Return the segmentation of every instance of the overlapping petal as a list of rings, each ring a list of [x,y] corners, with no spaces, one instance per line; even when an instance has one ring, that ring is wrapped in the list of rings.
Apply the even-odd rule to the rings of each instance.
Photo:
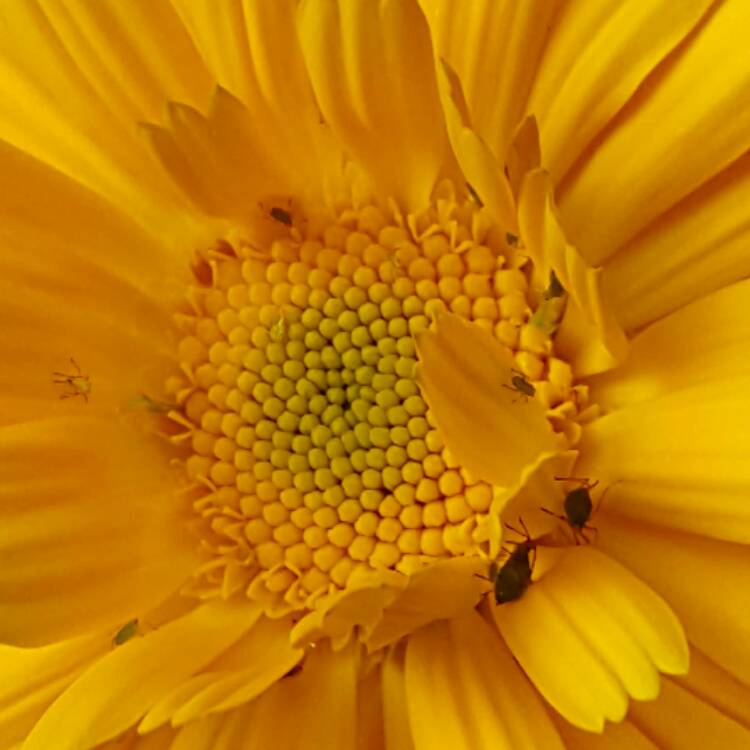
[[[597,522],[599,529],[599,543],[603,550],[625,564],[669,602],[682,623],[689,640],[718,665],[745,683],[750,683],[750,627],[747,616],[750,605],[750,548],[746,545],[728,543],[619,518],[615,521],[602,513]]]
[[[508,650],[478,613],[473,612],[463,617],[428,626],[410,638],[406,648],[404,675],[410,722],[415,750],[442,747],[470,750],[476,748],[493,747],[502,750],[532,749],[542,747],[555,750],[563,746],[543,706],[514,663]]]
[[[424,394],[448,447],[464,467],[474,476],[500,486],[510,486],[526,465],[531,463],[541,454],[555,449],[557,445],[541,404],[533,399],[522,402],[511,390],[502,387],[510,382],[513,360],[509,351],[483,329],[465,322],[454,314],[444,314],[438,318],[434,330],[426,331],[418,337],[417,346],[420,362],[417,376]]]
[[[552,706],[575,726],[592,731],[602,732],[605,720],[620,722],[626,715],[629,697],[640,700],[653,699],[660,689],[657,670],[668,673],[685,673],[688,667],[688,648],[680,623],[664,601],[625,568],[592,547],[580,547],[570,550],[542,580],[530,586],[520,601],[493,607],[492,614],[502,635],[529,678]]]
[[[750,254],[746,251],[750,240],[750,221],[747,210],[747,197],[750,192],[750,155],[745,155],[729,168],[701,187],[655,221],[617,253],[606,265],[603,277],[604,293],[615,311],[618,319],[626,330],[636,330],[703,296],[747,277],[750,272]]]
[[[613,412],[589,425],[580,443],[581,459],[576,469],[583,476],[600,477],[611,486],[603,506],[619,518],[631,518],[720,539],[743,543],[750,542],[750,508],[747,501],[750,466],[748,451],[750,444],[750,404],[745,377],[736,375],[672,392],[659,399],[637,403]]]
[[[605,125],[626,103],[644,80],[672,51],[697,24],[715,0],[699,0],[695,2],[665,3],[661,0],[611,0],[607,2],[583,0],[563,5],[553,21],[525,109],[536,116],[539,122],[545,165],[558,183]],[[532,56],[527,50],[523,56]]]
[[[365,169],[383,198],[394,198],[410,212],[424,208],[438,177],[451,172],[450,152],[440,109],[428,26],[417,4],[408,0],[383,0],[366,3],[331,0],[304,1],[300,5],[298,26],[305,61],[323,117],[348,150]]]
[[[78,417],[58,418],[6,426],[0,429],[0,460],[2,464],[0,548],[4,562],[0,576],[0,640],[25,646],[49,643],[107,627],[115,629],[171,594],[190,574],[195,563],[192,540],[184,529],[181,509],[174,492],[175,476],[165,470],[161,446],[150,443],[146,436],[112,420]]]
[[[599,265],[662,213],[744,154],[750,145],[750,113],[744,105],[750,94],[750,74],[742,32],[750,21],[750,6],[741,0],[717,3],[701,23],[644,83],[593,148],[588,151],[578,168],[563,185],[559,203],[566,230],[589,264]]]
[[[51,746],[63,750],[85,750],[114,737],[137,721],[151,706],[176,685],[212,661],[253,626],[260,613],[259,608],[246,603],[232,604],[216,601],[197,607],[191,612],[119,647],[93,665],[60,696],[33,729],[24,746],[25,750],[48,750]]]

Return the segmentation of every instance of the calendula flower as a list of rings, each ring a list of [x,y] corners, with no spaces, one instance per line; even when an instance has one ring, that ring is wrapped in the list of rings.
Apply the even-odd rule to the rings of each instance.
[[[3,567],[0,579],[0,746],[28,750],[260,748],[738,748],[750,745],[750,515],[747,494],[748,423],[750,130],[746,106],[750,77],[745,38],[750,6],[742,0],[680,2],[317,0],[31,2],[10,0],[0,5],[0,178],[3,350],[0,444]]]

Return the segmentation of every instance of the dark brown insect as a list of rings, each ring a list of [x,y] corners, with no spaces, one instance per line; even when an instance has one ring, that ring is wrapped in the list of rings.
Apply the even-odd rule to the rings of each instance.
[[[270,209],[270,216],[276,221],[288,227],[291,227],[293,222],[291,212],[281,207],[275,206]]]
[[[495,600],[498,605],[517,600],[522,596],[530,584],[538,541],[532,539],[522,519],[518,519],[523,531],[518,530],[506,522],[505,527],[522,537],[522,542],[512,542],[513,546],[510,550],[503,548],[504,552],[508,555],[502,565],[492,562],[489,571],[489,577],[485,578],[493,583]]]
[[[527,380],[523,373],[514,368],[511,371],[511,384],[503,384],[502,387],[518,392],[523,396],[525,400],[535,395],[536,391],[535,387]]]
[[[567,523],[572,530],[575,541],[579,544],[579,535],[587,544],[590,540],[585,536],[585,531],[590,530],[596,533],[596,528],[588,524],[594,507],[589,492],[599,484],[598,479],[592,482],[589,478],[569,477],[555,477],[556,481],[574,481],[579,482],[579,486],[571,490],[566,494],[563,505],[564,515],[558,514],[546,508],[541,508],[542,511]]]

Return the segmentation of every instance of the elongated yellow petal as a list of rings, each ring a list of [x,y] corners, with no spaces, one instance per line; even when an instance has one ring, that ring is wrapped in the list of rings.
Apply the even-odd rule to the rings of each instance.
[[[578,729],[562,719],[555,722],[559,732],[565,743],[565,748],[575,748],[575,750],[660,750],[655,744],[631,722],[627,720],[615,724],[609,723],[602,734],[596,734]]]
[[[564,353],[576,372],[582,375],[606,370],[625,358],[627,351],[627,341],[601,288],[601,270],[590,266],[575,247],[570,244],[558,217],[553,201],[551,181],[545,170],[537,169],[528,174],[523,183],[519,200],[519,224],[522,237],[535,264],[535,273],[542,287],[546,287],[552,269],[570,298],[556,342],[559,351]]]
[[[700,651],[694,647],[691,650],[691,668],[687,675],[675,678],[674,682],[694,695],[705,703],[710,705],[728,717],[741,724],[750,730],[750,686],[741,682],[722,669]]]
[[[654,669],[670,673],[684,673],[688,666],[687,644],[679,623],[665,602],[627,570],[593,548],[580,547],[570,551],[541,581],[531,586],[519,601],[494,607],[492,612],[499,629],[527,674],[547,700],[570,722],[583,729],[602,731],[604,720],[621,721],[627,709],[628,696],[638,699],[653,699],[658,692],[658,677]]]
[[[522,119],[524,108],[550,28],[561,4],[560,0],[546,0],[529,5],[511,0],[419,0],[428,18],[438,56],[447,60],[462,82],[470,114],[478,135],[487,145],[491,153],[503,163],[517,123]]]
[[[583,729],[602,731],[604,720],[621,721],[627,709],[628,696],[642,700],[655,698],[659,684],[655,668],[667,672],[686,672],[688,663],[687,644],[678,621],[663,601],[627,570],[592,548],[573,549],[539,582],[531,586],[519,602],[494,607],[492,613],[501,632],[529,677],[549,702],[571,723]]]
[[[743,2],[727,2],[718,4],[699,27],[651,77],[609,129],[608,134],[563,189],[559,204],[567,232],[591,264],[600,264],[659,215],[742,155],[750,145],[750,111],[744,105],[750,94],[750,74],[742,30],[750,23],[750,5]]]
[[[252,704],[252,747],[285,750],[317,750],[321,748],[345,748],[356,747],[356,678],[357,661],[353,648],[335,653],[325,644],[321,644],[309,655],[301,672],[277,683]]]
[[[747,501],[750,472],[747,449],[750,444],[750,402],[747,391],[747,378],[736,376],[676,391],[657,400],[643,402],[614,412],[592,423],[585,432],[580,446],[581,460],[576,470],[584,476],[607,477],[612,484],[603,506],[619,518],[628,517],[694,533],[744,543],[750,542],[750,507]]]
[[[594,378],[590,382],[593,400],[607,411],[658,398],[676,390],[704,383],[735,379],[750,370],[750,316],[747,302],[750,295],[750,281],[742,281],[706,296],[654,323],[632,339],[628,359],[622,366]]]
[[[47,18],[44,10],[37,3],[15,2],[0,6],[0,47],[3,51],[0,64],[4,95],[0,104],[0,137],[48,163],[127,209],[134,218],[155,233],[164,231],[165,226],[181,220],[179,214],[186,207],[138,143],[131,122],[124,126],[87,79]],[[154,20],[160,13],[145,13]]]
[[[405,679],[404,659],[403,648],[395,648],[388,651],[382,667],[382,694],[384,735],[386,747],[390,750],[414,750],[414,743],[410,726]]]
[[[750,254],[746,251],[750,240],[750,224],[746,210],[748,193],[750,189],[750,153],[692,194],[654,222],[607,263],[603,280],[606,297],[611,303],[623,327],[634,331],[706,294],[747,277],[750,273]]]
[[[164,459],[145,436],[110,421],[88,418],[59,418],[4,427],[0,432],[0,453],[5,477],[0,489],[3,520],[0,526],[0,546],[7,561],[0,573],[0,635],[3,641],[25,645],[42,644],[105,627],[117,627],[168,596],[186,579],[195,564],[192,541],[182,527],[172,483],[175,478],[164,471]]]
[[[169,720],[175,727],[217,712],[223,712],[250,701],[286,674],[301,659],[302,651],[293,649],[289,642],[290,623],[288,619],[272,620],[261,618],[241,639],[202,672],[178,686],[153,706],[138,726],[140,732],[149,732]]]
[[[585,0],[564,5],[555,19],[534,82],[526,110],[535,114],[539,121],[545,164],[558,183],[593,138],[628,100],[644,79],[684,38],[715,0],[701,0],[664,5],[660,0],[630,0],[606,3]]]
[[[384,730],[381,683],[381,669],[372,669],[366,676],[358,681],[357,688],[357,729],[358,747],[362,750],[384,750]]]
[[[107,739],[114,737],[135,722],[165,693],[210,662],[252,627],[259,614],[259,609],[246,603],[232,604],[217,601],[200,606],[183,617],[118,647],[92,667],[58,699],[35,727],[26,741],[25,750],[48,750],[51,746],[63,750],[86,750]]]
[[[439,103],[428,26],[415,0],[386,0],[366,3],[330,0],[304,0],[300,6],[299,31],[306,64],[323,116],[354,157],[366,168],[383,197],[395,197],[408,211],[424,208],[438,177],[449,162],[448,142]]]
[[[501,750],[518,750],[544,747],[553,750],[563,746],[541,703],[512,660],[511,655],[480,614],[473,612],[463,617],[430,625],[410,637],[406,651],[405,677],[409,713],[415,749],[447,747],[463,750],[492,747]]]
[[[746,683],[750,681],[750,630],[747,614],[750,609],[750,550],[747,546],[717,541],[640,524],[620,518],[615,522],[602,513],[596,522],[599,529],[599,542],[603,549],[626,564],[668,601],[680,619],[690,640],[717,664]]]
[[[525,465],[534,461],[539,454],[553,450],[557,445],[540,403],[535,400],[520,401],[510,388],[504,388],[511,380],[512,357],[508,351],[483,329],[465,322],[455,314],[444,314],[437,319],[435,330],[422,333],[417,339],[417,348],[420,362],[417,377],[448,448],[471,474],[499,486],[506,486],[514,482]]]
[[[631,721],[660,746],[669,746],[683,748],[687,750],[703,750],[708,747],[731,748],[740,748],[750,746],[750,729],[739,724],[672,682],[665,681],[660,699],[654,702],[638,704],[633,707],[631,714]]]
[[[36,649],[24,649],[5,646],[0,647],[0,745],[6,747],[23,740],[46,709],[57,697],[92,661],[111,648],[111,635],[94,635],[79,638]]]
[[[229,0],[218,5],[210,0],[175,0],[174,5],[219,85],[238,99],[252,112],[250,133],[254,146],[248,158],[230,165],[228,179],[237,181],[237,171],[256,190],[264,183],[265,167],[269,161],[280,163],[287,185],[292,184],[298,193],[309,191],[319,197],[340,168],[341,155],[327,128],[320,120],[319,109],[313,94],[295,27],[296,3],[286,0],[270,3],[259,0]],[[218,137],[214,148],[232,149],[233,143]],[[252,202],[252,198],[246,198],[246,205]]]
[[[175,98],[198,107],[203,106],[210,95],[213,82],[210,74],[171,3],[152,3],[136,2],[125,4],[112,0],[91,3],[86,0],[44,2],[43,11],[61,45],[75,61],[75,65],[109,109],[113,110],[128,131],[132,131],[133,122],[144,119],[154,119],[161,116],[165,99]],[[45,68],[39,73],[45,77],[50,73]]]
[[[473,128],[459,78],[446,61],[442,61],[438,74],[439,91],[451,145],[465,177],[471,187],[499,224],[507,231],[513,233],[517,232],[517,221],[514,200],[510,184],[503,170],[502,163],[492,153],[489,148]]]

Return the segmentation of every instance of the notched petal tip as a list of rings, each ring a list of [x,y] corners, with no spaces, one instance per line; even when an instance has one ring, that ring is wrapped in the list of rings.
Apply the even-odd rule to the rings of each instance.
[[[443,59],[438,72],[438,89],[451,145],[463,173],[482,202],[500,224],[508,231],[515,233],[517,229],[516,207],[510,184],[502,168],[486,144],[471,125],[470,116],[459,78],[447,61]]]

